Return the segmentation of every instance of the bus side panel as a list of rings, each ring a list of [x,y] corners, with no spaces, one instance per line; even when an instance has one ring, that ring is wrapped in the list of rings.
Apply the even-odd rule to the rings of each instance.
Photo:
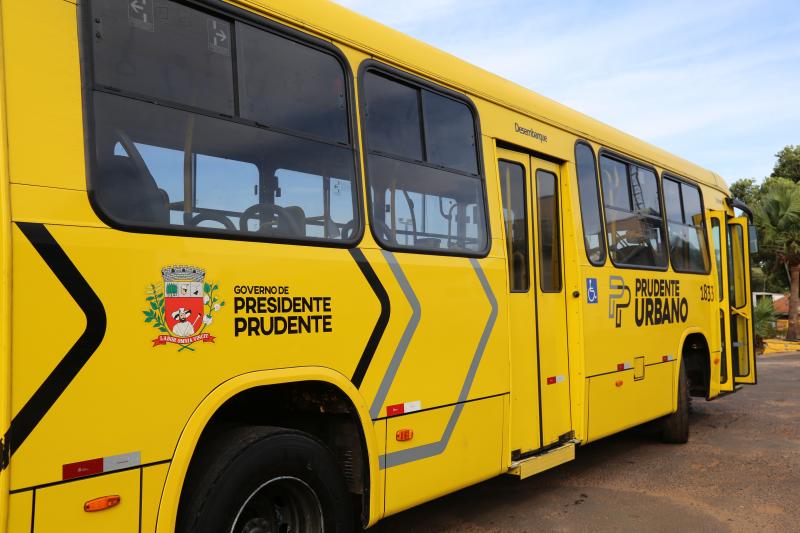
[[[154,532],[156,529],[157,518],[164,485],[170,465],[166,464],[161,464],[142,469],[141,496],[142,504],[141,508],[140,531],[145,532]]]
[[[59,533],[67,531],[86,533],[136,533],[139,529],[140,477],[139,468],[127,471],[39,489],[35,492],[35,502],[34,530],[38,533]],[[115,506],[100,512],[87,513],[84,509],[84,504],[89,501],[111,495],[120,496],[119,503]]]
[[[388,419],[386,480],[387,484],[386,511],[387,516],[498,475],[503,467],[501,458],[503,431],[504,397],[496,397],[464,404]],[[393,466],[391,457],[399,452],[416,449],[425,455],[425,447],[434,447],[445,445],[443,452],[426,459],[417,459],[413,456],[401,458],[409,462]],[[398,442],[399,431],[408,428],[414,428],[414,438],[406,442]],[[453,420],[455,409],[461,409],[450,436],[446,427]]]
[[[645,379],[635,380],[635,369],[589,378],[589,409],[588,440],[593,441],[639,424],[643,421],[650,420],[666,415],[673,411],[674,393],[674,376],[677,361],[672,361],[644,366]]]
[[[11,256],[9,166],[7,131],[6,85],[5,58],[6,51],[5,40],[5,26],[6,19],[4,9],[5,5],[0,4],[0,431],[5,432],[10,422],[11,368],[11,297],[10,292],[12,275]],[[3,463],[0,472],[0,531],[7,524],[10,501],[8,496],[9,474],[5,460],[5,437],[0,442],[0,459]]]

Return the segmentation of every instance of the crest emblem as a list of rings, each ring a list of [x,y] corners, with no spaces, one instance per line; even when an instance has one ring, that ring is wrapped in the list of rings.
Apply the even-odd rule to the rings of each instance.
[[[154,347],[169,344],[180,345],[179,351],[187,350],[194,351],[193,345],[199,342],[207,343],[215,341],[215,337],[206,331],[213,323],[213,316],[226,304],[217,296],[218,284],[205,281],[206,272],[202,268],[185,265],[178,265],[162,268],[162,285],[151,284],[146,298],[149,308],[144,310],[145,322],[151,324],[162,333],[152,341]]]

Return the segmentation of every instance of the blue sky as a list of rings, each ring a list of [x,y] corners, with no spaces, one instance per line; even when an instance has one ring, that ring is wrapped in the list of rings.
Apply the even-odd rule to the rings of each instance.
[[[341,4],[413,36],[721,174],[729,182],[748,177],[763,178],[771,173],[776,153],[787,144],[800,144],[800,0],[757,1],[753,0],[587,1],[485,0],[335,0]]]

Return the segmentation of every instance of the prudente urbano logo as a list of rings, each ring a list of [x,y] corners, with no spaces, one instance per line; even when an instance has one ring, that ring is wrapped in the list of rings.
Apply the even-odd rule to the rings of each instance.
[[[207,330],[212,326],[215,313],[219,312],[226,303],[218,296],[218,284],[205,281],[206,272],[202,268],[185,265],[177,265],[162,268],[162,276],[163,284],[151,284],[148,289],[146,298],[147,308],[143,311],[146,323],[150,324],[161,333],[152,342],[154,347],[172,344],[179,346],[179,351],[187,350],[194,351],[193,345],[200,343],[214,343],[215,337]]]

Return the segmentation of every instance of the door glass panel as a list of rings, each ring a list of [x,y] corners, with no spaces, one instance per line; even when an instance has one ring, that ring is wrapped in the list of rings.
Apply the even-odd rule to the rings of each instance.
[[[721,342],[721,368],[720,383],[724,384],[728,382],[727,359],[727,352],[726,348],[727,340],[727,333],[725,325],[725,317],[724,312],[720,309],[720,333],[722,341]]]
[[[508,250],[508,262],[511,292],[527,292],[530,286],[529,275],[529,261],[527,208],[525,184],[525,170],[522,165],[500,160],[499,165],[506,239]]]
[[[560,228],[560,220],[558,202],[557,178],[554,173],[538,170],[536,174],[537,186],[539,242],[539,249],[541,288],[543,292],[561,292]]]
[[[735,225],[729,225],[728,251],[730,296],[731,305],[737,309],[744,308],[747,302],[746,289],[744,245],[744,238],[741,226]]]
[[[719,301],[723,301],[723,269],[722,258],[720,222],[716,219],[712,219],[712,237],[714,249],[716,264],[718,279],[718,283],[717,290]]]
[[[744,317],[740,315],[736,315],[732,317],[732,324],[735,323],[735,328],[732,326],[733,340],[732,354],[736,361],[734,366],[736,377],[742,377],[750,375],[749,360],[749,349],[750,349],[748,320]]]

